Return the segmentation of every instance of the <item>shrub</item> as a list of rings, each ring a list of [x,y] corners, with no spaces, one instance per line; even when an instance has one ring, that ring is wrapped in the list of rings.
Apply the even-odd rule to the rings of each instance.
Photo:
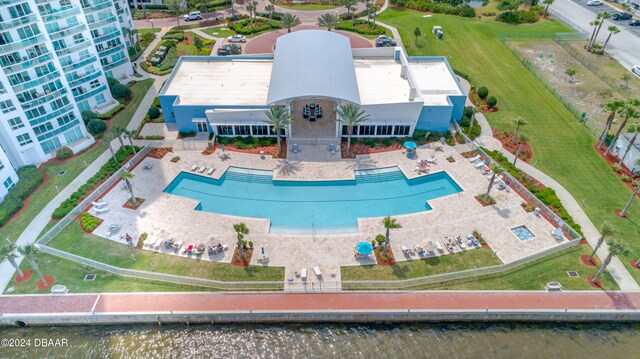
[[[98,118],[102,120],[108,120],[110,119],[116,114],[125,108],[125,106],[124,104],[120,104],[118,105],[109,111],[103,114],[98,115]]]
[[[166,58],[161,63],[159,68],[160,72],[167,71],[169,72],[174,68],[178,61],[180,57],[175,47],[172,47],[168,49],[168,50]]]
[[[23,206],[23,201],[19,199],[14,197],[9,193],[0,205],[0,226],[4,226],[14,214],[18,212]]]
[[[194,131],[181,131],[179,132],[179,136],[180,138],[184,138],[195,137],[196,136],[196,132]]]
[[[123,99],[128,102],[131,98],[131,90],[128,86],[118,83],[112,88],[111,89],[112,96],[119,99]]]
[[[488,88],[484,86],[481,87],[477,89],[477,94],[480,98],[484,100],[488,96],[489,92]]]
[[[150,119],[157,119],[160,115],[160,111],[157,107],[153,106],[151,107],[150,107],[148,111],[148,115]]]
[[[161,106],[160,102],[159,97],[155,97],[152,104],[153,107],[157,107],[160,108]]]
[[[82,229],[88,232],[91,232],[101,224],[102,220],[99,218],[94,216],[87,212],[84,212],[81,216],[80,221],[80,225]]]
[[[73,155],[73,151],[68,147],[67,146],[63,146],[56,151],[56,157],[61,160],[67,159]]]
[[[379,235],[376,235],[375,240],[379,244],[383,244],[385,241],[385,236],[381,234],[377,234]]]
[[[539,18],[537,13],[534,11],[519,10],[514,12],[504,12],[496,16],[496,20],[502,22],[514,24],[529,23],[533,23],[537,22]]]
[[[258,19],[253,21],[253,23],[249,20],[240,21],[234,24],[234,30],[239,34],[248,35],[271,30],[272,29],[278,29],[282,28],[282,24],[276,21],[272,21],[270,24],[268,20]]]
[[[405,7],[421,11],[427,11],[435,13],[448,14],[471,18],[476,16],[475,11],[470,5],[464,4],[457,6],[458,2],[453,2],[449,3],[445,2],[437,2],[429,0],[390,0],[391,4],[396,6]]]
[[[16,171],[18,178],[18,182],[6,196],[4,200],[0,205],[0,226],[5,225],[11,217],[23,207],[23,200],[27,198],[44,180],[43,174],[33,165],[30,165],[22,167]]]
[[[355,32],[360,34],[369,35],[380,35],[385,34],[385,28],[379,25],[375,24],[375,26],[372,22],[368,22],[365,20],[356,20],[352,22],[350,21],[341,21],[336,27],[337,30],[342,30]]]
[[[473,114],[474,111],[472,106],[466,106],[463,113],[463,118],[470,119]]]
[[[98,114],[95,113],[95,112],[88,110],[86,110],[81,113],[81,116],[85,125],[86,126],[91,120],[95,120],[99,118]]]
[[[488,106],[493,107],[498,103],[497,98],[494,96],[489,96],[486,102]]]
[[[107,128],[106,122],[103,120],[92,120],[88,123],[87,128],[88,132],[93,135],[98,134],[104,132]]]

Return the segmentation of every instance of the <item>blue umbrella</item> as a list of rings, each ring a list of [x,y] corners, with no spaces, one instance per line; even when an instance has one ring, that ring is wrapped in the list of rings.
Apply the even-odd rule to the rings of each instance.
[[[368,242],[359,242],[356,247],[357,252],[363,255],[368,255],[372,253],[373,251],[373,246]]]
[[[265,252],[264,247],[261,247],[262,256],[263,254],[264,256]]]
[[[222,152],[226,151],[225,150],[225,146],[223,143],[221,147]]]
[[[404,147],[411,150],[416,149],[417,145],[415,142],[411,141],[408,141],[404,143]]]

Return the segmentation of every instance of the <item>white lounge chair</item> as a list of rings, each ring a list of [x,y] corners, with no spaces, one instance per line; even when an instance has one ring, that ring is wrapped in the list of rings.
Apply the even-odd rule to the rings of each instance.
[[[110,203],[108,201],[100,200],[98,201],[93,201],[92,204],[95,207],[101,207],[106,206]]]
[[[206,169],[206,166],[204,164],[203,162],[203,164],[199,169],[199,173],[204,173]]]
[[[435,163],[437,159],[435,156],[433,156],[431,157],[426,159],[426,162],[429,163]]]
[[[109,211],[109,207],[94,207],[94,211],[99,214],[99,213],[103,213]]]
[[[322,274],[320,270],[319,266],[314,266],[313,269],[315,275],[320,278],[322,277]]]
[[[559,227],[551,231],[551,235],[555,238],[559,240],[564,239],[564,234],[561,227]]]
[[[143,168],[146,169],[152,169],[153,167],[153,163],[149,161],[145,161],[144,164]]]
[[[484,161],[479,162],[473,166],[475,166],[475,168],[481,168],[485,166],[486,164],[486,160],[482,160]]]
[[[306,268],[302,268],[300,271],[300,276],[303,281],[306,281],[307,279],[307,270]]]
[[[195,171],[197,170],[199,166],[198,161],[194,161],[194,163],[191,168],[191,171]]]
[[[469,161],[473,163],[474,162],[478,161],[481,157],[480,155],[475,155],[477,156],[468,159]]]
[[[213,163],[206,173],[208,175],[212,175],[215,169],[213,165]]]

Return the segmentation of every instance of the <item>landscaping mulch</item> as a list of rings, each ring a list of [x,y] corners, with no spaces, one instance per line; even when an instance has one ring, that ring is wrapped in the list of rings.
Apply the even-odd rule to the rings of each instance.
[[[248,248],[244,249],[244,258],[240,258],[239,252],[237,247],[236,245],[234,252],[231,262],[232,265],[240,267],[246,267],[250,264],[253,251],[253,248]]]
[[[383,266],[391,266],[396,264],[395,258],[391,247],[389,247],[387,251],[387,254],[384,258],[382,255],[383,249],[384,251],[384,246],[379,246],[374,249],[377,264]]]
[[[580,258],[581,263],[587,266],[589,266],[593,267],[597,266],[599,262],[595,257],[590,260],[588,255],[582,255]]]
[[[631,267],[635,269],[640,270],[640,266],[636,265],[637,260],[632,260],[628,263],[630,263]]]
[[[369,154],[387,152],[401,150],[403,148],[402,144],[396,142],[390,146],[383,146],[381,142],[377,142],[379,147],[373,148],[368,146],[361,143],[352,143],[350,149],[350,156],[347,156],[347,143],[342,141],[341,146],[341,154],[342,158],[354,158],[358,155],[362,155]]]
[[[480,204],[484,207],[490,206],[496,204],[495,198],[494,200],[493,197],[489,196],[488,201],[489,202],[485,202],[484,199],[484,195],[482,194],[483,195],[478,195],[474,197]]]
[[[127,209],[136,210],[144,203],[145,199],[137,197],[136,198],[136,203],[131,202],[131,199],[128,199],[122,207]]]
[[[602,289],[603,287],[602,282],[600,281],[593,283],[592,281],[595,276],[596,275],[591,275],[593,276],[588,276],[587,280],[586,278],[588,284],[594,288],[598,289]]]
[[[42,283],[42,281],[40,280],[38,280],[37,289],[40,290],[44,290],[50,287],[55,283],[55,279],[53,276],[49,275],[44,275],[44,279],[46,280],[46,284]]]
[[[147,158],[148,157],[156,159],[160,159],[160,160],[169,153],[173,152],[172,148],[154,148],[150,150],[151,151],[147,154]]]
[[[22,283],[28,281],[32,276],[32,271],[27,269],[22,270],[22,271],[24,275],[25,276],[21,277],[17,273],[14,278],[15,282],[18,283]]]
[[[259,147],[248,149],[240,149],[236,148],[233,144],[225,144],[225,151],[239,152],[243,153],[254,154],[260,154],[260,151],[264,151],[265,155],[270,155],[274,158],[286,158],[287,148],[286,140],[282,140],[281,143],[282,156],[278,156],[277,151],[277,144],[269,146]],[[217,149],[221,149],[222,145],[216,144],[211,153]]]
[[[634,179],[640,179],[640,174],[635,174],[629,170],[623,163],[620,167],[619,171],[615,171],[615,166],[619,163],[619,158],[610,153],[606,157],[604,154],[607,149],[606,145],[602,150],[598,148],[597,142],[594,146],[594,148],[603,159],[614,169],[614,173],[618,176],[625,185],[633,191],[635,188],[632,183]],[[626,181],[622,179],[623,175],[629,177]],[[640,193],[638,193],[638,197],[640,197]]]
[[[503,147],[511,153],[515,155],[520,144],[519,138],[513,145],[510,145],[511,139],[513,135],[513,132],[509,132],[507,136],[504,136],[503,131],[499,129],[494,129],[493,134],[494,138],[498,139],[501,143]],[[529,143],[523,143],[521,151],[518,157],[519,159],[524,161],[530,163],[531,159],[533,156],[533,152],[532,148]]]

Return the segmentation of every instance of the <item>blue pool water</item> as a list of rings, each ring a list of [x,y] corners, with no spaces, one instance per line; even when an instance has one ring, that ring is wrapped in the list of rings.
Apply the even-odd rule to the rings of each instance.
[[[288,233],[329,232],[340,233],[357,231],[357,218],[376,217],[406,214],[430,210],[427,200],[463,191],[445,171],[408,180],[397,167],[368,171],[356,171],[355,180],[333,181],[273,181],[271,171],[257,171],[231,167],[219,180],[182,171],[167,187],[164,192],[201,201],[195,210],[238,216],[271,219],[271,232]]]
[[[520,240],[528,240],[533,238],[536,236],[524,225],[520,226],[518,226],[510,229]]]

